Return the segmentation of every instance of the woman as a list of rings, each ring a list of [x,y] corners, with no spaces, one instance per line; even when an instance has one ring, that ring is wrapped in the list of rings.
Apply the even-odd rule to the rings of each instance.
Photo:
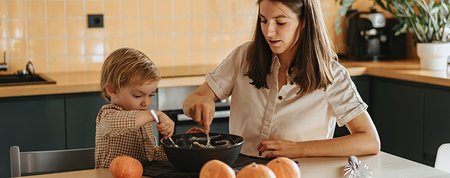
[[[367,106],[360,97],[346,69],[335,60],[337,57],[327,34],[320,9],[319,0],[258,0],[259,14],[253,41],[244,44],[238,47],[211,73],[207,74],[205,83],[186,99],[183,105],[184,113],[198,123],[203,125],[204,131],[208,133],[215,109],[214,101],[225,98],[232,95],[230,122],[230,133],[243,136],[245,140],[241,153],[246,155],[253,156],[271,157],[284,156],[292,158],[318,156],[340,156],[377,154],[380,149],[380,143],[377,131],[367,111]],[[345,125],[352,134],[332,139],[336,121],[339,126]]]

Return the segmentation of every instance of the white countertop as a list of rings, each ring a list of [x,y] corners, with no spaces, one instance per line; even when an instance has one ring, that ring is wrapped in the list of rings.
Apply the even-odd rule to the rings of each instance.
[[[408,178],[425,178],[423,177],[431,178],[450,177],[450,174],[431,167],[386,153],[380,152],[379,154],[371,156],[363,156],[359,157],[361,161],[369,166],[373,173],[373,178],[399,178],[403,177]],[[343,177],[343,166],[347,164],[347,157],[320,157],[316,158],[300,158],[295,160],[299,162],[302,178],[336,178]],[[108,169],[93,169],[91,170],[77,171],[61,173],[33,176],[28,176],[31,178],[77,178],[81,177],[86,178],[113,178],[112,174],[110,173]]]

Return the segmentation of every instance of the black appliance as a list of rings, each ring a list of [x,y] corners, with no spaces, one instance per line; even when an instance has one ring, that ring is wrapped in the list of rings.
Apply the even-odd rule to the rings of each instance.
[[[375,60],[402,59],[406,57],[406,38],[405,34],[395,35],[395,31],[392,29],[398,22],[394,19],[386,19],[383,14],[372,9],[370,12],[349,11],[347,15],[347,26],[346,43],[347,49],[346,58],[353,60]]]

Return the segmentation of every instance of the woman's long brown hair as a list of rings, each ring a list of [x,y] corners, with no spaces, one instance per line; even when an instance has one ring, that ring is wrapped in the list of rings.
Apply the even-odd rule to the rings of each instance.
[[[298,42],[299,44],[296,54],[289,68],[288,73],[296,84],[300,87],[299,94],[306,94],[318,89],[325,88],[333,82],[332,67],[332,61],[338,59],[330,40],[326,29],[318,0],[270,0],[279,2],[285,5],[298,15],[301,22],[303,22],[303,27],[300,33]],[[244,67],[247,70],[245,74],[252,80],[251,84],[258,88],[268,88],[267,77],[270,75],[272,62],[272,52],[261,30],[261,19],[258,15],[253,41],[248,50]],[[258,0],[258,5],[263,0]]]

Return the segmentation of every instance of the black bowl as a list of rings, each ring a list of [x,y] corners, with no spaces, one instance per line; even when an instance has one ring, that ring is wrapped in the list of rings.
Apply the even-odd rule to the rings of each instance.
[[[199,171],[204,164],[210,160],[216,159],[222,161],[231,166],[238,156],[245,140],[241,137],[236,135],[219,133],[210,133],[210,144],[215,148],[206,148],[197,145],[206,145],[207,141],[206,133],[192,133],[190,134],[173,135],[172,138],[177,145],[178,146],[173,145],[169,139],[164,138],[160,141],[171,164],[176,168],[180,170],[190,172]],[[198,144],[193,142],[198,142]]]

